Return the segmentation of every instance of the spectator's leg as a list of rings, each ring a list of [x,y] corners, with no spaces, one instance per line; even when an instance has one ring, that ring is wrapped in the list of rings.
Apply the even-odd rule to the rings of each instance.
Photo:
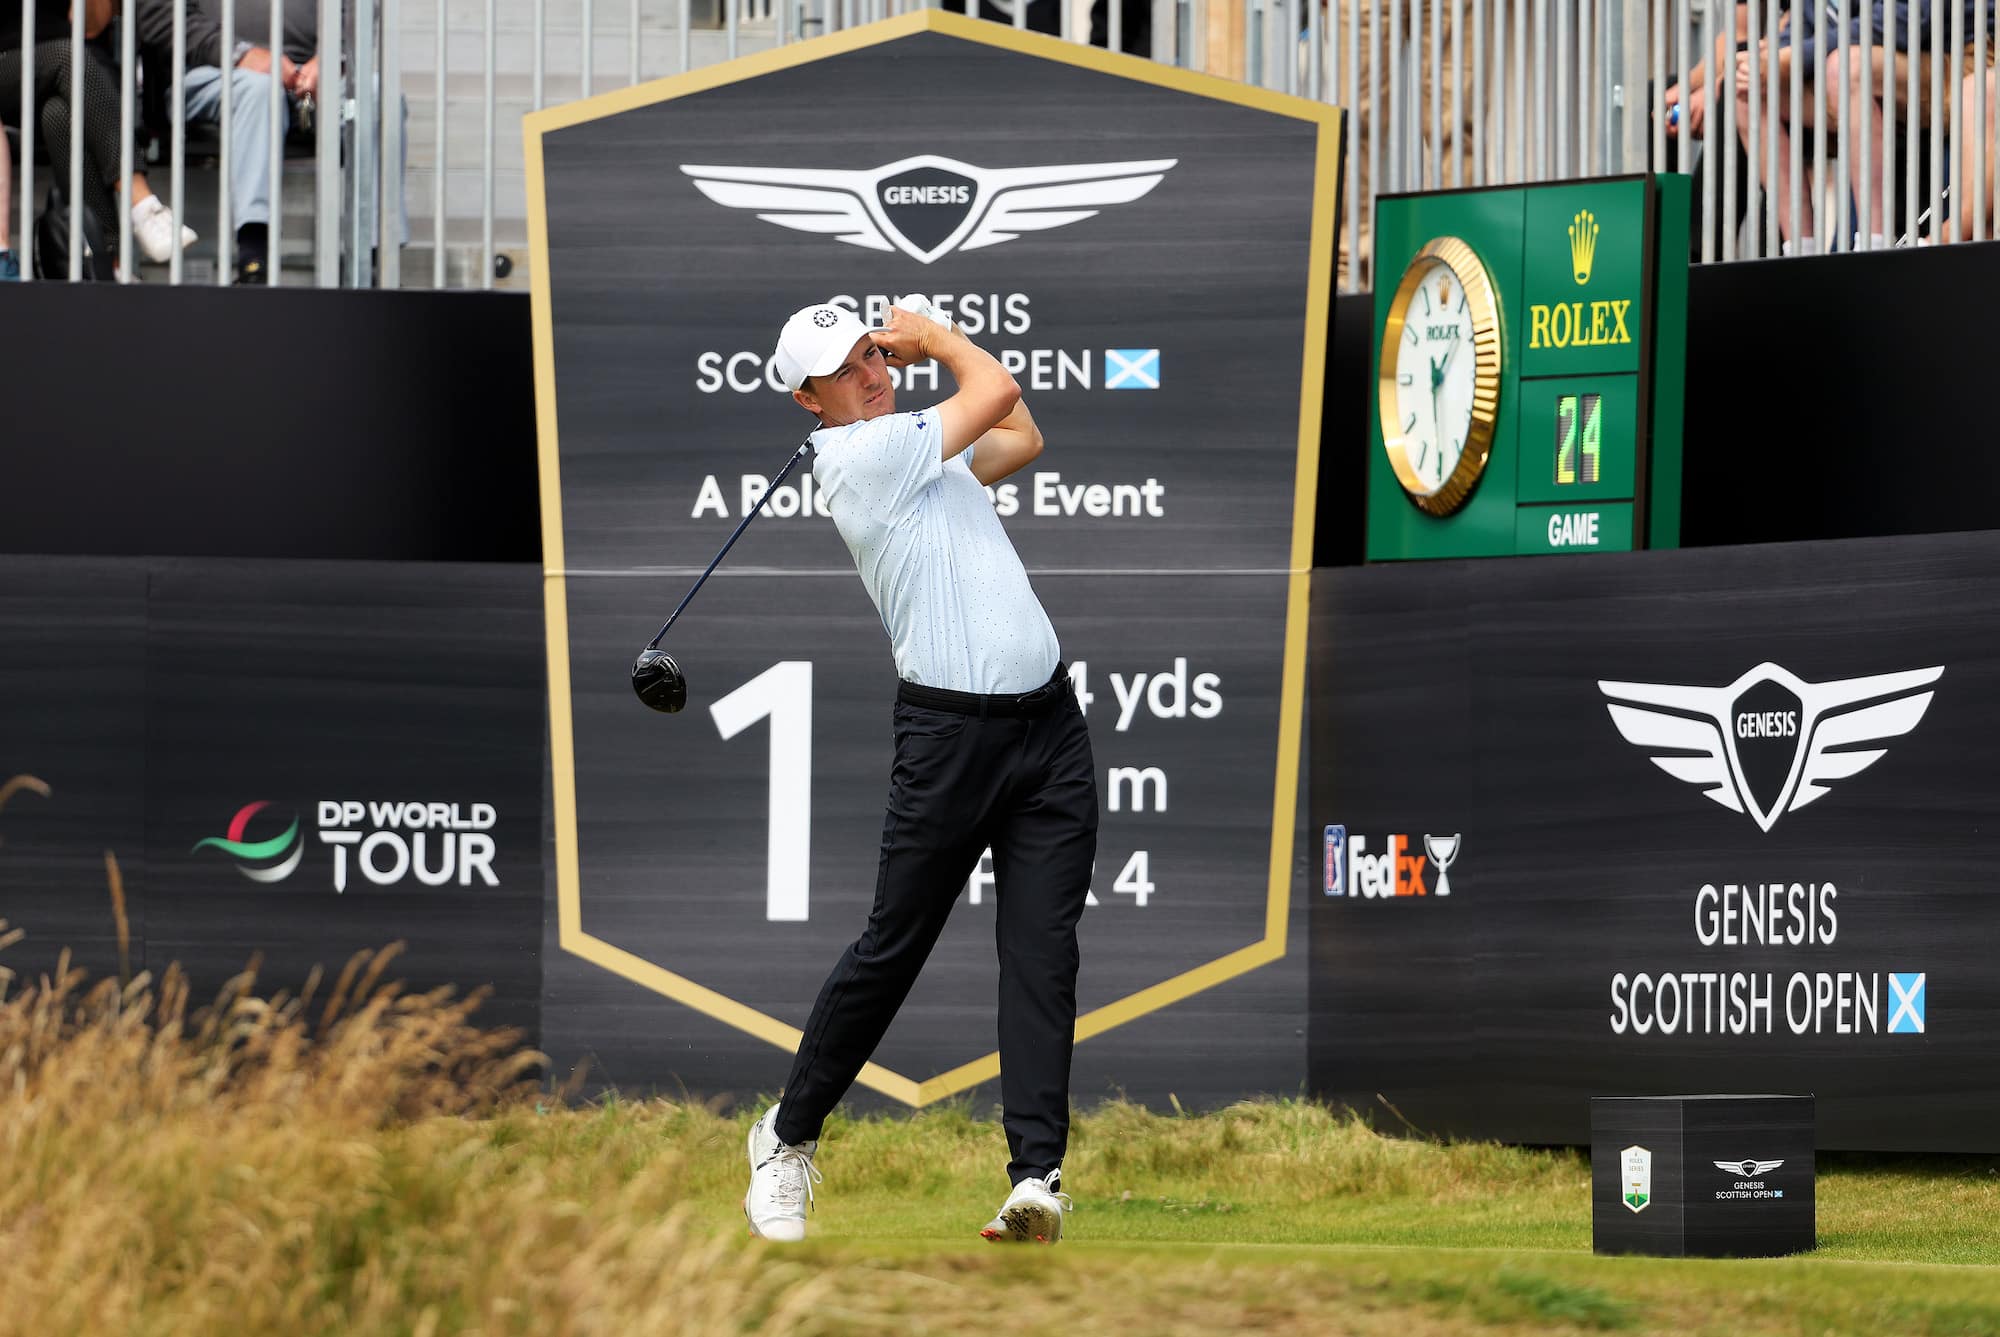
[[[1878,212],[1886,168],[1886,154],[1882,151],[1885,119],[1880,97],[1884,76],[1880,50],[1881,33],[1875,35],[1874,68],[1862,63],[1858,46],[1844,46],[1831,54],[1828,81],[1829,87],[1838,88],[1837,78],[1844,76],[1849,80],[1854,129],[1871,147],[1869,155],[1869,178],[1865,183],[1849,178],[1854,192],[1868,191],[1867,199],[1875,203],[1871,212]],[[1876,216],[1870,225],[1887,234],[1893,224]],[[1859,220],[1858,208],[1853,216]],[[1869,245],[1879,244],[1871,238]]]
[[[1372,267],[1366,260],[1372,250],[1372,217],[1371,184],[1368,156],[1370,127],[1375,114],[1375,90],[1370,79],[1369,54],[1364,44],[1359,54],[1357,87],[1344,92],[1343,100],[1357,126],[1356,151],[1348,180],[1349,197],[1342,200],[1342,211],[1360,209],[1358,224],[1359,258],[1349,255],[1349,232],[1345,225],[1339,227],[1337,249],[1337,284],[1344,289],[1348,285],[1351,268],[1357,264],[1364,283]],[[1362,42],[1374,41],[1380,46],[1387,25],[1382,8],[1360,0],[1338,0],[1329,10],[1326,21],[1338,24],[1340,33],[1339,50],[1345,53],[1350,31],[1350,16],[1356,4],[1361,4]],[[1341,79],[1345,84],[1344,53]]]
[[[1801,171],[1806,183],[1800,193],[1803,218],[1794,218],[1791,213],[1791,189],[1793,180],[1791,163],[1792,139],[1797,132],[1781,114],[1776,128],[1777,150],[1776,170],[1768,190],[1782,241],[1790,243],[1802,236],[1811,235],[1813,228],[1813,203],[1810,165],[1802,162]]]
[[[116,173],[123,153],[120,132],[122,113],[116,75],[95,47],[87,48],[81,69],[85,106],[85,135],[86,175],[100,178],[106,191],[115,192],[123,190]],[[70,99],[71,79],[71,49],[67,41],[38,46],[38,68],[52,48],[61,54],[52,70],[57,81],[46,95]],[[130,203],[137,204],[153,194],[142,170],[134,172]],[[106,215],[107,227],[115,234],[114,215]]]
[[[96,215],[110,245],[114,245],[117,232],[118,105],[114,95],[107,100],[99,80],[109,83],[95,62],[86,62],[83,184],[83,204]],[[59,52],[59,66],[53,73],[58,91],[41,103],[39,126],[59,180],[66,182],[72,129],[69,87],[71,71],[69,44],[47,44],[38,48],[38,54]],[[103,154],[110,153],[108,169]]]
[[[1977,167],[1977,155],[1985,153],[1987,178],[1990,191],[1995,167],[1995,118],[2000,112],[1995,105],[1996,88],[1993,71],[1966,75],[1961,89],[1960,105],[1964,113],[1964,121],[1957,136],[1958,158],[1952,169],[1952,193],[1948,198],[1947,219],[1938,236],[1941,242],[1970,241],[1975,210],[1983,218],[1990,210],[1989,199],[1971,199]],[[1987,104],[1988,120],[1981,135],[1970,124],[1978,80],[1983,77],[1987,80]]]
[[[231,165],[232,215],[240,223],[268,224],[270,213],[269,147],[270,143],[269,107],[272,77],[269,73],[238,68],[231,70],[233,111],[231,130]],[[214,123],[221,117],[222,71],[214,67],[198,67],[185,72],[186,115],[191,122]],[[288,99],[281,104],[281,133],[289,129],[290,107]]]
[[[270,218],[271,185],[269,171],[271,73],[240,68],[232,69],[232,108],[230,180],[232,215],[236,222],[236,281],[260,282],[268,261],[268,226]],[[187,70],[184,84],[187,116],[191,122],[215,123],[221,115],[222,70],[206,66]],[[290,103],[281,100],[281,133],[289,129]]]
[[[13,282],[21,278],[21,266],[18,258],[11,252],[10,227],[12,216],[11,169],[11,152],[4,136],[0,136],[0,281]]]
[[[4,137],[0,135],[0,251],[11,251],[10,230],[13,213],[11,193],[11,152]]]
[[[1781,95],[1778,101],[1775,132],[1777,141],[1775,171],[1765,186],[1767,201],[1776,218],[1781,241],[1788,244],[1812,232],[1813,214],[1810,167],[1801,167],[1807,184],[1801,192],[1802,218],[1792,218],[1790,201],[1792,184],[1791,141],[1797,129],[1790,124],[1790,102],[1781,90],[1789,87],[1788,48],[1774,48],[1771,57],[1778,60]],[[1753,78],[1752,89],[1737,91],[1737,123],[1739,138],[1747,153],[1753,151],[1749,141],[1748,99],[1752,96],[1761,96],[1769,70],[1767,64],[1752,62]],[[1807,83],[1801,109],[1801,118],[1811,121],[1813,86]]]
[[[122,142],[115,131],[123,125],[118,67],[104,49],[93,45],[86,49],[85,82],[87,150],[96,161],[112,169],[111,190],[123,190],[115,178],[115,170],[122,157]],[[154,195],[142,166],[134,170],[127,205],[137,205]]]
[[[20,51],[0,51],[0,124],[10,124],[18,114],[23,66]],[[10,229],[14,216],[11,197],[11,155],[4,138],[0,136],[0,249],[10,249]]]
[[[118,175],[122,148],[120,136],[122,113],[117,85],[110,69],[88,51],[79,71],[73,65],[69,42],[37,44],[36,79],[42,101],[40,121],[52,162],[67,163],[70,146],[70,105],[72,76],[82,78],[85,108],[84,135],[84,204],[97,214],[109,247],[116,248],[119,196],[126,190]],[[127,204],[134,209],[154,196],[143,172],[133,173]]]
[[[1979,207],[1987,216],[1987,235],[1991,238],[2000,222],[1992,216],[1994,183],[2000,182],[2000,154],[1995,154],[2000,145],[2000,134],[1996,134],[1996,125],[2000,123],[2000,83],[1996,83],[1996,70],[1990,67],[1984,73],[1986,84],[1986,107],[1987,117],[1984,128],[1985,177],[1989,192],[1979,203]]]

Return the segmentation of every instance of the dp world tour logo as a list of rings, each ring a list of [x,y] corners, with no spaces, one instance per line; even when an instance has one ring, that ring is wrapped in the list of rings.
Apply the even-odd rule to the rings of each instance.
[[[1921,690],[1941,678],[1943,666],[1812,684],[1773,663],[1765,662],[1724,687],[1600,681],[1612,720],[1626,740],[1648,751],[1654,764],[1679,780],[1702,786],[1705,796],[1732,811],[1745,812],[1767,833],[1782,814],[1805,806],[1828,792],[1828,784],[1853,776],[1880,759],[1886,750],[1866,745],[1910,733],[1922,719],[1935,693]]]
[[[1104,207],[1131,202],[1149,193],[1179,160],[1137,160],[989,170],[939,155],[918,155],[866,170],[841,170],[684,165],[680,168],[706,197],[722,206],[755,212],[763,221],[877,251],[899,251],[926,265],[954,250],[972,250],[1016,239],[1022,233],[1056,228],[1091,218]]]
[[[289,825],[281,834],[258,841],[246,841],[252,819],[261,811],[272,805],[267,801],[257,801],[245,805],[232,818],[225,836],[203,838],[192,847],[190,854],[210,846],[236,859],[238,871],[246,878],[261,883],[275,883],[288,877],[299,865],[304,849],[298,818],[294,815]]]

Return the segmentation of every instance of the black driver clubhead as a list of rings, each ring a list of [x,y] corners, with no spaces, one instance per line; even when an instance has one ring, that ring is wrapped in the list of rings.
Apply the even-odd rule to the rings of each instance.
[[[679,666],[666,651],[650,647],[639,655],[632,668],[632,684],[634,692],[647,707],[665,713],[677,713],[683,709],[687,701],[686,680]]]

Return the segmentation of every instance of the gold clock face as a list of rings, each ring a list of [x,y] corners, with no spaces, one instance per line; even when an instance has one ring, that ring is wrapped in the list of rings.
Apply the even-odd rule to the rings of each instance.
[[[1468,244],[1455,237],[1440,237],[1425,245],[1408,266],[1390,305],[1378,367],[1378,397],[1384,448],[1400,485],[1413,503],[1432,516],[1446,517],[1464,506],[1483,472],[1491,451],[1498,406],[1502,352],[1496,296],[1488,272]]]

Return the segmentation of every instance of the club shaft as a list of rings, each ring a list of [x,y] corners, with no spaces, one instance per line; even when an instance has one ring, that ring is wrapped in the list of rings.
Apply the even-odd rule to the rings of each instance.
[[[763,509],[779,486],[804,456],[811,441],[809,441],[800,446],[763,492],[758,501],[743,518],[717,554],[670,615],[666,622],[645,648],[649,650],[657,647],[668,631],[715,570],[751,522]]]

